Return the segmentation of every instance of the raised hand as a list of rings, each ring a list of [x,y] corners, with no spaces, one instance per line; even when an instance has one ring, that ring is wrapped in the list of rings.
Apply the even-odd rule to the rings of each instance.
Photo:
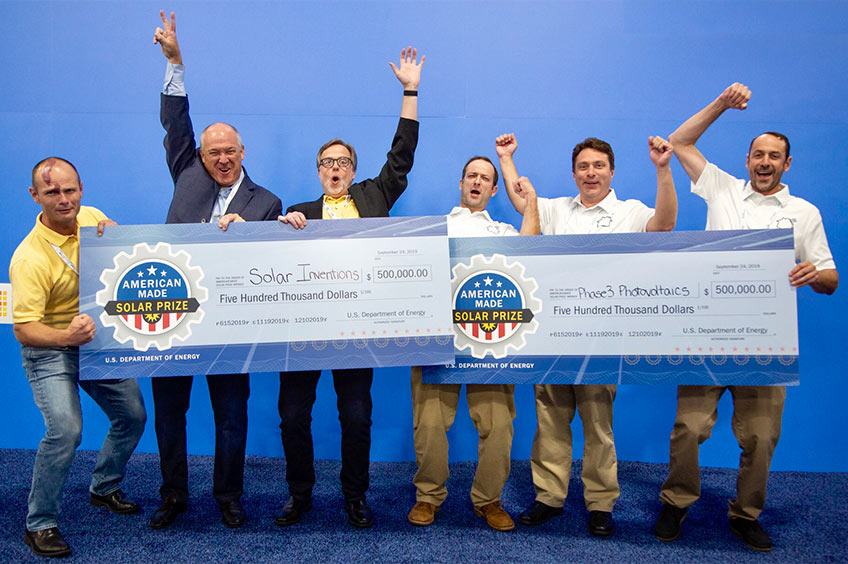
[[[88,343],[94,338],[96,326],[93,320],[86,314],[82,314],[74,317],[71,321],[69,325],[65,330],[67,334],[67,342],[68,346],[79,346]]]
[[[512,184],[513,190],[517,196],[525,200],[536,198],[536,192],[533,186],[527,177],[521,177]]]
[[[673,146],[669,142],[658,136],[651,136],[649,139],[649,155],[652,162],[658,167],[663,167],[668,166],[673,152]]]
[[[718,98],[719,102],[724,106],[724,109],[735,109],[744,110],[747,108],[747,104],[751,96],[751,92],[749,88],[742,84],[737,82],[728,87]]]
[[[503,134],[497,137],[495,141],[496,151],[499,158],[512,156],[517,148],[517,141],[515,136],[512,132],[508,134]]]
[[[157,27],[154,33],[153,44],[159,44],[169,63],[176,64],[182,64],[181,54],[177,39],[175,28],[175,12],[170,13],[170,23],[163,10],[159,10],[162,21],[162,28]]]
[[[426,57],[425,54],[421,56],[420,62],[417,61],[417,50],[410,46],[402,50],[399,67],[392,62],[389,63],[395,75],[403,86],[404,90],[417,90],[420,80],[421,68]]]

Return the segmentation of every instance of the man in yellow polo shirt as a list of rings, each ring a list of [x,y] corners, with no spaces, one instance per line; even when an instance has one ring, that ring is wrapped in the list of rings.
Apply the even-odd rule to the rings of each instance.
[[[331,139],[319,149],[316,162],[323,193],[318,199],[290,206],[280,220],[298,229],[305,227],[307,220],[388,217],[390,209],[407,187],[407,175],[411,169],[418,138],[417,92],[424,55],[418,63],[416,50],[410,47],[402,50],[399,67],[391,63],[393,71],[403,87],[403,99],[399,123],[385,164],[377,177],[353,183],[357,167],[357,158],[354,148],[340,139]],[[370,392],[374,369],[332,370],[341,427],[341,451],[342,467],[340,478],[349,523],[354,527],[367,528],[373,524],[372,515],[365,498],[369,484],[370,436],[372,404]],[[312,507],[311,496],[315,481],[311,418],[320,371],[280,372],[281,385],[279,399],[282,441],[286,460],[286,476],[290,497],[275,522],[278,526],[288,526],[296,523]]]
[[[55,156],[40,161],[33,169],[30,193],[42,209],[32,230],[16,249],[9,270],[13,296],[13,327],[15,336],[22,345],[23,365],[37,405],[42,413],[47,429],[36,454],[26,522],[25,542],[37,556],[66,557],[72,551],[60,534],[57,521],[63,488],[77,447],[81,442],[82,419],[78,387],[82,387],[100,406],[110,419],[111,427],[98,456],[90,487],[90,503],[118,513],[136,513],[140,506],[126,499],[119,487],[126,465],[144,430],[146,413],[137,381],[133,379],[117,380],[79,381],[78,366],[79,346],[92,341],[96,324],[87,314],[79,315],[79,244],[78,231],[80,226],[97,226],[100,235],[105,225],[116,225],[97,208],[81,206],[82,186],[76,168],[68,161]]]

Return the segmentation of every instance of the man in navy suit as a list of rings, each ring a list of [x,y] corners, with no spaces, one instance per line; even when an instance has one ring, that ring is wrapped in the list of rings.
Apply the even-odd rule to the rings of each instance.
[[[399,123],[385,164],[377,177],[354,183],[357,166],[357,157],[353,146],[337,138],[327,142],[317,152],[316,167],[324,192],[318,199],[290,206],[280,220],[297,228],[305,227],[307,220],[385,217],[407,186],[407,175],[411,170],[418,139],[417,92],[424,55],[418,63],[416,50],[409,48],[402,50],[399,67],[390,63],[397,78],[403,86],[403,99]],[[371,511],[366,501],[366,494],[369,484],[370,437],[372,403],[370,392],[373,375],[372,368],[332,370],[341,427],[341,452],[342,466],[340,477],[349,524],[359,528],[369,528],[373,522]],[[288,526],[298,522],[302,514],[312,508],[311,495],[315,480],[311,417],[320,370],[280,373],[279,411],[281,418],[281,432],[286,462],[286,478],[291,496],[274,523],[280,526]]]
[[[244,147],[236,128],[226,123],[213,123],[201,132],[199,149],[195,149],[195,141],[183,79],[184,69],[175,31],[174,12],[169,21],[161,10],[163,27],[155,30],[154,42],[159,44],[168,61],[165,84],[161,98],[160,118],[166,133],[164,143],[167,161],[175,186],[174,194],[167,216],[167,223],[215,222],[224,231],[230,222],[275,220],[282,211],[281,199],[251,181],[242,166]],[[249,374],[208,375],[207,379],[215,422],[216,434],[213,494],[220,507],[223,523],[232,529],[244,524],[245,514],[240,501],[243,490],[243,482],[249,388]],[[155,423],[163,482],[160,490],[162,504],[150,520],[151,529],[162,529],[170,525],[187,508],[188,488],[186,441],[186,417],[193,377],[156,377],[152,381],[155,410]]]

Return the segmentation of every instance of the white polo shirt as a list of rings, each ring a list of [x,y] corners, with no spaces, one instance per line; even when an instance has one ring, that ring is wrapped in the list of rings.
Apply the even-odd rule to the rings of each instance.
[[[447,223],[448,237],[476,237],[499,236],[515,236],[520,234],[512,225],[492,220],[487,211],[473,212],[466,208],[455,206],[447,216]]]
[[[654,210],[638,200],[632,199],[622,201],[617,198],[613,189],[600,203],[588,208],[584,206],[579,197],[538,198],[541,232],[546,235],[638,232],[646,231],[647,223],[654,215]]]
[[[698,180],[691,184],[691,191],[705,200],[708,206],[706,230],[785,228],[794,228],[795,258],[800,261],[808,260],[818,269],[835,269],[835,263],[828,245],[819,210],[812,204],[803,199],[791,195],[788,186],[781,184],[782,189],[771,195],[763,195],[753,190],[749,181],[736,178],[708,162]]]

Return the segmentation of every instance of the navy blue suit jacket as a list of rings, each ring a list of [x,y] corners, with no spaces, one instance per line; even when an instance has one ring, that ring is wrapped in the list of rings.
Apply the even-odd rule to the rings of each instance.
[[[161,94],[160,120],[166,132],[164,140],[167,163],[174,182],[174,194],[167,216],[166,223],[195,223],[209,221],[220,188],[205,169],[196,146],[192,124],[189,115],[189,104],[186,96],[170,96]],[[252,182],[245,171],[245,176],[240,187],[227,209],[227,213],[237,213],[247,221],[276,220],[282,210],[281,200],[268,190]]]

